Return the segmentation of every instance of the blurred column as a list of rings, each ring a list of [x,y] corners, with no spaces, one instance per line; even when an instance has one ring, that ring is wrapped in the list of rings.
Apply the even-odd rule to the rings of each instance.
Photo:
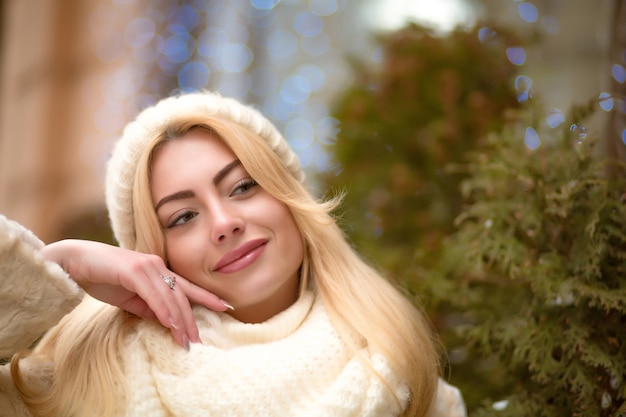
[[[125,114],[122,105],[107,113],[106,103],[112,87],[105,82],[116,77],[123,65],[113,56],[123,40],[124,23],[133,11],[130,6],[113,13],[110,7],[111,1],[53,0],[9,0],[1,3],[4,29],[1,52],[0,133],[0,213],[20,222],[32,230],[45,241],[61,238],[72,222],[88,213],[107,222],[103,212],[103,167],[111,137],[118,133]]]

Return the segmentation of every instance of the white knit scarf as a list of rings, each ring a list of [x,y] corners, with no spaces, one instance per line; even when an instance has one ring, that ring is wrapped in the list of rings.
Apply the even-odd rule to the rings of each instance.
[[[290,308],[263,323],[255,324],[242,323],[223,313],[215,313],[198,307],[194,310],[203,344],[192,344],[189,352],[174,344],[169,331],[149,322],[141,325],[127,356],[128,385],[126,416],[158,417],[172,416],[181,417],[206,416],[233,417],[240,416],[373,417],[398,416],[408,400],[408,388],[392,375],[384,358],[378,354],[370,357],[373,366],[393,389],[401,404],[381,381],[364,367],[360,360],[349,352],[332,325],[321,301],[310,292],[305,294]],[[365,349],[359,353],[368,354]]]

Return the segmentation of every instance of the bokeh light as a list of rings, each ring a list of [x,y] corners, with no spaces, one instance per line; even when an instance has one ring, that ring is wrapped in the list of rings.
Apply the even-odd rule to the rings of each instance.
[[[285,136],[293,148],[298,149],[305,149],[309,147],[313,141],[315,136],[314,129],[310,122],[301,118],[299,118],[289,122],[286,126],[285,131]]]
[[[582,143],[587,137],[586,127],[575,124],[570,125],[570,132],[574,134],[576,139],[577,143]]]
[[[318,16],[329,16],[335,13],[338,9],[338,5],[336,0],[309,0],[309,8],[311,12]]]
[[[342,73],[340,55],[332,53],[332,43],[327,28],[327,19],[336,19],[343,7],[338,0],[310,0],[301,3],[275,0],[251,0],[242,4],[231,2],[208,2],[201,0],[191,0],[183,3],[149,2],[126,23],[122,32],[114,29],[121,16],[119,6],[129,7],[131,3],[116,0],[109,6],[99,6],[93,15],[93,25],[98,31],[98,42],[94,45],[98,58],[105,63],[128,59],[133,70],[122,75],[105,91],[118,96],[110,101],[119,105],[124,100],[142,108],[175,91],[213,90],[255,105],[282,131],[301,157],[304,167],[327,167],[329,158],[324,146],[334,143],[338,127],[336,119],[329,117],[328,99],[320,100],[316,95],[328,95],[331,88],[329,80],[336,81]],[[111,126],[115,123],[106,123],[102,111],[99,126]],[[120,97],[119,90],[128,92],[125,97]]]
[[[524,139],[524,143],[526,147],[532,150],[536,149],[540,146],[541,142],[538,134],[535,129],[531,127],[527,127],[525,131]]]
[[[181,88],[185,91],[192,91],[201,89],[205,87],[209,81],[210,71],[208,67],[204,63],[193,61],[185,64],[178,73],[178,81]]]
[[[619,83],[624,83],[626,80],[626,70],[623,65],[618,64],[614,64],[612,67],[612,77]]]
[[[519,102],[524,102],[532,98],[532,90],[533,80],[529,77],[525,75],[518,75],[515,79],[515,87],[517,94],[517,98]]]
[[[507,57],[512,64],[520,66],[524,64],[526,60],[526,53],[523,47],[510,47],[506,49],[506,53]]]
[[[278,29],[271,34],[268,39],[267,47],[272,58],[280,60],[285,60],[294,56],[298,49],[298,40],[295,34],[291,31],[282,29]]]
[[[519,14],[523,20],[530,23],[535,23],[538,19],[538,11],[536,7],[532,3],[528,2],[523,2],[519,4],[518,9]]]
[[[285,102],[291,104],[296,104],[304,102],[309,96],[311,90],[308,81],[303,77],[295,75],[287,78],[282,82],[280,92],[281,99]]]
[[[320,17],[308,11],[303,11],[295,17],[293,26],[295,31],[302,36],[307,37],[313,37],[321,33],[323,29],[323,23]]]
[[[482,42],[486,42],[493,39],[497,37],[497,33],[492,29],[488,27],[483,27],[478,30],[478,36],[480,41]]]
[[[562,111],[558,109],[551,109],[546,119],[547,123],[551,128],[555,128],[562,124],[565,121],[565,117]]]
[[[606,93],[607,92],[602,92],[599,96],[599,105],[602,110],[607,111],[607,112],[612,110],[613,109],[614,101],[610,94]]]
[[[281,1],[279,0],[250,0],[250,4],[254,7],[260,10],[270,10],[274,8]]]

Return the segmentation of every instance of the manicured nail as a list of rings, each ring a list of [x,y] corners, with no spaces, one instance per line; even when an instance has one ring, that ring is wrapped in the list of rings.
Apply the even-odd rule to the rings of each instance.
[[[234,310],[234,307],[231,305],[223,301],[222,300],[223,305],[227,308],[231,310]]]
[[[176,329],[174,330],[178,330],[178,326],[175,324],[173,319],[171,318],[170,317],[169,321],[171,328]]]
[[[186,334],[185,333],[182,337],[183,342],[184,346],[184,347],[188,352],[190,349],[190,343],[188,338]]]

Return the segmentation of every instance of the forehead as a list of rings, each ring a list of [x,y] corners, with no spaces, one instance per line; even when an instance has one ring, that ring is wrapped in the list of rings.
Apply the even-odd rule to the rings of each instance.
[[[197,129],[178,138],[167,141],[154,152],[150,168],[150,185],[153,192],[178,186],[199,177],[206,178],[215,176],[218,171],[237,158],[228,146],[215,135],[205,130]]]
[[[151,163],[154,167],[155,161],[165,159],[180,154],[197,152],[206,157],[213,155],[217,157],[226,155],[234,157],[234,153],[216,133],[204,128],[196,127],[181,135],[163,140],[153,149]]]

